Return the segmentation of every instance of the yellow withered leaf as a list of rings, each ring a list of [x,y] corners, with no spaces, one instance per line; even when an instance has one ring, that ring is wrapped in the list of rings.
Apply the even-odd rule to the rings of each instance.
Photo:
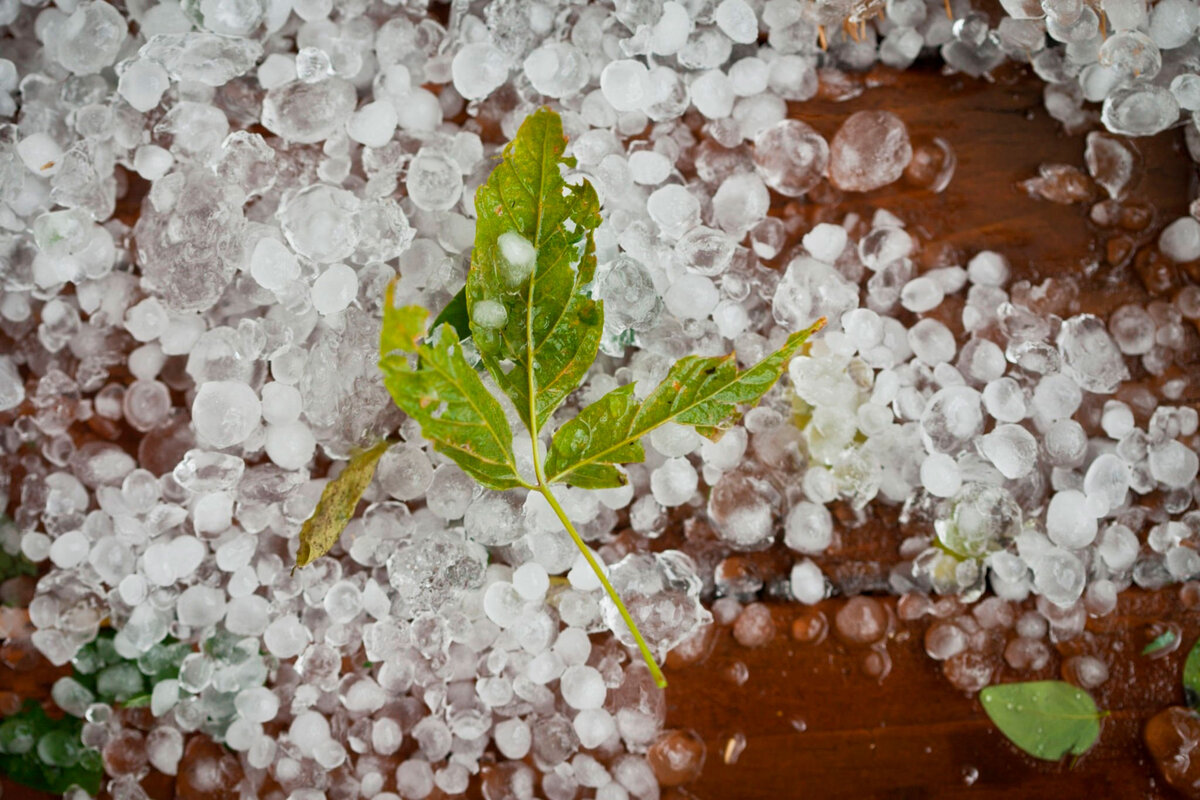
[[[327,484],[312,516],[303,524],[300,534],[300,543],[295,568],[304,567],[329,551],[337,540],[353,515],[358,502],[371,480],[378,461],[391,443],[383,441],[373,447],[354,455],[340,475]]]

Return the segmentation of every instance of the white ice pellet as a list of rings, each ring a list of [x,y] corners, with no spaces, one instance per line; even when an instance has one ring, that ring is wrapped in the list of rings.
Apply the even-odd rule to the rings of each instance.
[[[686,458],[670,458],[665,461],[651,473],[650,486],[654,497],[662,506],[673,507],[681,505],[691,498],[698,486],[698,476],[695,469]]]
[[[461,47],[453,57],[452,72],[454,87],[463,98],[474,100],[486,97],[502,85],[508,76],[511,65],[507,55],[489,42],[474,42]]]
[[[1162,253],[1176,263],[1190,262],[1200,259],[1200,222],[1189,216],[1184,216],[1176,220],[1165,227],[1159,237],[1158,246]]]
[[[604,97],[616,111],[633,111],[641,108],[648,103],[653,93],[653,87],[646,66],[639,61],[631,59],[622,59],[609,62],[602,70],[600,76],[600,87]]]
[[[137,59],[130,63],[124,70],[120,71],[117,90],[119,95],[137,111],[145,113],[155,108],[170,85],[169,75],[161,65],[149,59]]]
[[[719,28],[735,43],[744,44],[754,42],[758,35],[758,26],[754,11],[744,0],[722,0],[715,10],[714,15],[714,20]]]
[[[818,603],[826,597],[828,589],[826,580],[819,566],[808,558],[793,565],[790,574],[789,585],[792,596],[799,602],[811,605]]]
[[[369,147],[381,148],[391,140],[398,123],[398,116],[391,102],[384,100],[365,104],[356,111],[346,123],[347,134],[353,140]]]
[[[209,381],[200,386],[192,405],[192,421],[198,434],[213,446],[220,448],[229,447],[244,442],[257,427],[261,418],[261,402],[252,389],[244,383],[232,381]]]
[[[318,276],[312,287],[312,301],[314,309],[322,315],[334,314],[344,310],[356,299],[359,287],[358,275],[353,268],[345,264],[332,264]]]
[[[570,707],[581,710],[601,708],[607,692],[603,678],[597,669],[585,665],[572,665],[565,670],[560,680],[560,685],[563,698]]]
[[[63,155],[62,147],[49,134],[38,132],[30,135],[17,142],[16,151],[22,162],[29,171],[39,176],[48,176],[53,175],[58,171]]]

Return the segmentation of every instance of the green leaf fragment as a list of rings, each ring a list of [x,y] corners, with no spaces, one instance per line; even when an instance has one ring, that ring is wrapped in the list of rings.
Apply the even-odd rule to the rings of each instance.
[[[1189,652],[1183,668],[1182,681],[1187,705],[1193,709],[1200,708],[1200,640],[1196,641]]]
[[[476,194],[476,240],[466,284],[466,298],[473,339],[486,368],[514,403],[527,428],[536,433],[577,385],[596,358],[603,327],[602,303],[589,297],[586,288],[594,276],[596,261],[593,233],[601,221],[598,196],[588,181],[573,185],[565,182],[560,169],[574,166],[575,159],[564,156],[566,142],[559,115],[543,107],[525,119],[515,139],[504,149],[502,159]],[[498,304],[505,312],[498,314],[493,304]]]
[[[1079,756],[1091,748],[1099,736],[1101,719],[1109,713],[1098,710],[1093,699],[1087,692],[1063,681],[1034,681],[991,686],[981,690],[980,700],[989,718],[1014,745],[1035,758],[1056,761],[1068,754]]]
[[[379,366],[384,374],[384,382],[397,405],[421,425],[422,434],[433,443],[435,449],[449,457],[465,471],[487,488],[501,490],[525,485],[518,472],[512,450],[512,433],[498,400],[490,394],[475,369],[466,361],[462,345],[450,324],[444,324],[423,342],[418,340],[429,312],[416,306],[394,309],[390,288],[386,297]],[[419,366],[412,368],[408,354],[418,354]]]
[[[808,329],[791,335],[783,347],[749,369],[738,371],[734,354],[717,357],[689,356],[677,362],[664,379],[641,403],[633,396],[633,383],[618,387],[586,408],[559,429],[552,441],[546,467],[547,482],[565,482],[583,488],[606,488],[624,484],[624,476],[613,465],[644,460],[641,438],[666,422],[692,425],[704,436],[715,439],[736,419],[738,405],[756,403],[779,379],[791,358],[811,334],[820,328],[821,322]]]
[[[1144,647],[1141,652],[1142,656],[1150,655],[1173,645],[1176,639],[1176,633],[1172,630],[1168,629],[1156,637],[1146,645]]]
[[[435,318],[431,326],[431,330],[437,330],[443,324],[450,324],[461,341],[471,337],[471,332],[466,297],[466,289],[464,285],[452,298],[449,302]]]
[[[358,453],[351,458],[346,468],[334,479],[325,486],[314,514],[302,525],[296,568],[304,567],[327,552],[337,540],[352,516],[359,500],[369,484],[379,459],[391,444],[384,440],[369,449]]]

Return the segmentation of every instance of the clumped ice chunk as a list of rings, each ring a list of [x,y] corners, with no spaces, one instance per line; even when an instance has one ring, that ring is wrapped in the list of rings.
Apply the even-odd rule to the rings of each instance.
[[[1121,353],[1103,321],[1091,314],[1079,314],[1063,322],[1057,340],[1058,349],[1063,359],[1064,370],[1082,389],[1099,394],[1112,394],[1130,375]]]
[[[776,289],[772,304],[772,310],[775,320],[781,325],[791,330],[798,330],[810,326],[820,318],[838,319],[846,312],[858,306],[859,291],[858,286],[848,281],[833,267],[821,261],[807,257],[800,257],[790,262]]]
[[[341,130],[355,109],[357,102],[357,94],[352,84],[338,77],[330,77],[325,80],[314,83],[295,81],[268,91],[263,101],[262,122],[264,127],[288,141],[304,144],[316,143],[332,137]]]
[[[906,127],[901,119],[889,111],[860,111],[850,116],[835,135],[830,145],[829,169],[831,182],[838,188],[847,191],[869,192],[898,180],[912,158],[913,152]]]
[[[459,530],[427,531],[417,540],[399,548],[387,559],[388,580],[409,614],[438,610],[445,604],[456,602],[465,592],[482,587],[487,563],[487,552],[482,546],[465,538]]]
[[[762,130],[754,137],[754,158],[756,170],[767,186],[788,197],[800,197],[822,181],[828,166],[830,150],[827,141],[810,126],[798,120],[784,119]]]
[[[176,173],[166,179],[177,178],[178,193],[173,204],[160,208],[155,202],[156,196],[153,191],[143,203],[140,217],[134,229],[138,258],[145,287],[157,294],[171,311],[196,311],[211,308],[221,296],[233,277],[241,257],[241,233],[245,226],[241,193],[202,170],[193,170],[186,174]]]
[[[679,551],[670,550],[654,554],[642,553],[631,554],[609,567],[609,578],[613,587],[625,603],[631,615],[647,642],[656,653],[664,654],[712,621],[712,615],[701,603],[699,598],[702,582],[690,557]],[[636,644],[615,606],[606,598],[602,602],[603,619],[620,641],[629,646]]]
[[[253,68],[262,55],[262,46],[255,40],[224,36],[207,32],[177,32],[154,35],[139,50],[139,57],[161,64],[174,81],[191,81],[214,87],[222,86]]]

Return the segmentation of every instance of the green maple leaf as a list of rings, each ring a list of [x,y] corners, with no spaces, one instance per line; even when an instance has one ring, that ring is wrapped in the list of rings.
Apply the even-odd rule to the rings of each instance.
[[[476,239],[465,287],[425,335],[428,312],[418,307],[395,308],[391,287],[385,299],[380,359],[384,382],[398,406],[419,423],[424,436],[482,485],[495,490],[523,487],[543,495],[596,574],[628,626],[659,685],[666,685],[651,651],[600,566],[551,491],[551,484],[566,483],[585,488],[615,487],[626,480],[617,465],[644,460],[641,438],[668,421],[690,425],[714,439],[737,418],[739,405],[755,403],[777,382],[792,355],[819,325],[789,337],[782,348],[747,370],[738,371],[734,356],[682,358],[663,380],[641,403],[634,397],[632,384],[618,388],[585,409],[555,432],[544,470],[538,445],[547,421],[578,386],[596,358],[603,329],[603,304],[588,293],[596,268],[594,233],[601,221],[598,198],[589,182],[567,183],[562,172],[576,163],[566,153],[560,116],[545,107],[528,116],[476,197]],[[464,351],[465,325],[483,366],[512,403],[533,441],[532,477],[517,470],[511,429],[499,400],[492,395]],[[345,511],[350,493],[343,493],[336,506]]]

